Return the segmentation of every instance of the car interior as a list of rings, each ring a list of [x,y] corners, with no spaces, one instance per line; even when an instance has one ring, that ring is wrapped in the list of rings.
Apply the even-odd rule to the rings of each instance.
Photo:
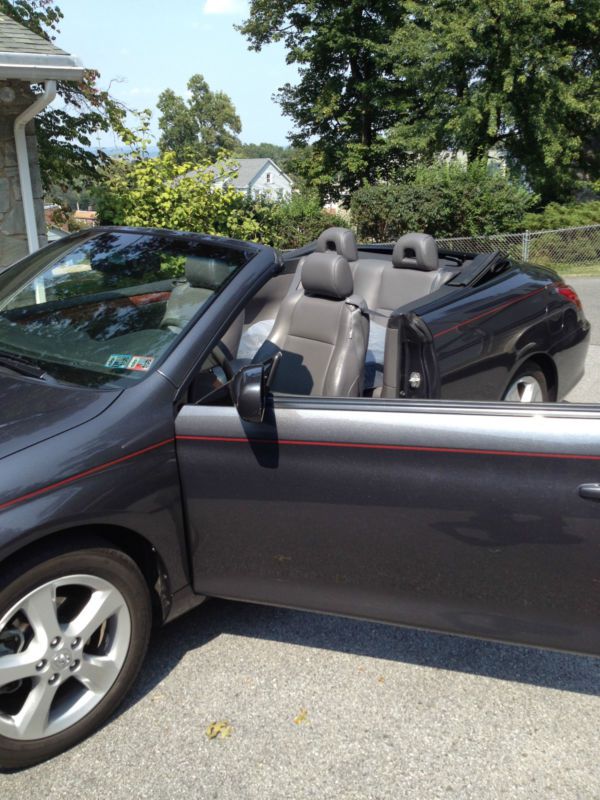
[[[400,327],[387,324],[392,313],[441,290],[473,260],[473,256],[439,252],[435,239],[424,233],[408,233],[392,246],[358,246],[352,230],[332,226],[306,247],[282,254],[283,268],[254,295],[220,339],[201,371],[210,372],[203,386],[212,388],[216,380],[225,383],[241,366],[262,363],[277,355],[277,365],[270,388],[274,393],[336,397],[399,397],[400,365]],[[116,372],[127,378],[133,369],[145,370],[188,324],[197,312],[230,278],[240,263],[253,256],[211,244],[198,249],[125,232],[90,241],[50,268],[43,282],[43,295],[32,281],[15,295],[8,298],[0,310],[4,334],[18,352],[34,348],[50,359],[68,364],[74,359],[82,366],[110,376]],[[201,379],[193,391],[194,399],[203,398]]]
[[[398,331],[387,327],[388,318],[394,310],[434,293],[457,275],[470,260],[467,256],[439,253],[435,239],[425,233],[408,233],[397,241],[391,254],[383,249],[358,248],[354,233],[348,229],[333,227],[323,232],[307,254],[298,251],[286,255],[284,271],[273,278],[256,294],[223,337],[220,344],[233,369],[250,362],[259,363],[278,353],[282,355],[270,389],[276,393],[341,397],[374,396],[398,396],[396,360]],[[190,292],[202,290],[191,271],[185,270]],[[172,297],[167,304],[165,319],[174,320],[170,307],[180,301]]]

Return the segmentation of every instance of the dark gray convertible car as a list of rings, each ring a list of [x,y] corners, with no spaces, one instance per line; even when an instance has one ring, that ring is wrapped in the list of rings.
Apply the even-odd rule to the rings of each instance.
[[[329,229],[312,245],[283,257],[269,247],[198,235],[134,229],[96,229],[62,240],[0,274],[0,765],[7,769],[34,764],[75,744],[108,718],[130,688],[146,651],[151,626],[171,620],[210,595],[308,609],[505,641],[600,655],[598,514],[600,494],[600,420],[597,407],[560,403],[582,376],[590,330],[576,293],[549,270],[512,262],[500,253],[482,255],[439,252],[432,237],[410,233],[393,246],[358,247],[350,230]]]

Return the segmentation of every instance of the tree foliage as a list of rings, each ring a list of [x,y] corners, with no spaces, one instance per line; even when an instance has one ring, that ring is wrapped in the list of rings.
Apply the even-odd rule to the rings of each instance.
[[[394,31],[391,44],[398,78],[406,82],[411,98],[410,113],[396,125],[392,138],[430,156],[445,149],[465,151],[470,159],[482,158],[495,148],[506,154],[511,166],[522,171],[527,181],[545,200],[568,195],[580,178],[598,171],[598,157],[591,146],[600,131],[600,100],[598,79],[600,0],[452,0],[412,0],[405,4],[409,13],[403,24]]]
[[[190,97],[186,100],[170,89],[163,90],[156,105],[161,113],[159,125],[162,134],[159,140],[159,147],[161,154],[173,152],[180,163],[191,160],[204,159],[216,160],[219,153],[225,152],[230,153],[240,146],[241,121],[229,96],[221,91],[213,92],[201,74],[191,76],[187,86]]]
[[[300,79],[296,86],[286,84],[279,90],[278,101],[296,126],[290,140],[298,145],[313,143],[299,169],[323,196],[345,194],[363,183],[396,177],[412,156],[432,161],[439,152],[463,150],[472,162],[495,150],[506,157],[511,168],[547,201],[571,195],[581,180],[594,180],[599,174],[600,109],[599,72],[600,0],[348,0],[342,4],[336,0],[251,0],[250,15],[240,29],[256,51],[271,42],[281,41],[286,45],[288,62],[298,65]]]
[[[290,138],[293,145],[300,147],[313,143],[305,158],[297,159],[297,168],[320,193],[322,198],[334,199],[368,181],[390,177],[406,160],[405,147],[390,141],[386,133],[399,118],[404,98],[404,88],[394,75],[394,64],[388,47],[390,33],[401,24],[404,12],[399,0],[348,0],[343,3],[326,0],[295,2],[288,0],[252,0],[249,17],[240,28],[254,50],[260,50],[270,42],[283,41],[287,49],[287,62],[298,65],[300,79],[296,85],[287,84],[280,88],[277,97],[284,111],[295,123],[295,130]]]
[[[438,237],[451,236],[476,236],[514,230],[523,224],[524,215],[535,203],[536,197],[499,171],[491,172],[485,161],[476,161],[467,165],[457,162],[418,166],[402,183],[364,186],[353,195],[351,204],[352,218],[361,240],[392,241],[408,231],[423,231]]]
[[[112,131],[125,140],[129,140],[130,132],[126,125],[127,108],[98,87],[100,75],[96,70],[87,69],[81,83],[58,81],[57,91],[63,102],[63,107],[50,106],[36,118],[36,127],[42,179],[45,190],[51,192],[53,187],[80,187],[95,180],[100,167],[107,162],[108,157],[101,151],[92,149],[94,134]],[[63,15],[59,7],[50,0],[0,0],[0,10],[41,37],[51,42],[55,39]]]
[[[146,226],[198,232],[260,242],[282,248],[294,248],[314,240],[326,227],[345,222],[324,212],[316,195],[295,195],[288,201],[276,201],[259,197],[251,197],[231,187],[220,187],[216,185],[220,177],[229,174],[236,166],[221,153],[214,167],[212,160],[179,162],[174,152],[167,152],[155,158],[149,157],[148,121],[146,118],[130,155],[115,158],[105,170],[104,179],[95,191],[96,207],[101,224],[116,225]]]

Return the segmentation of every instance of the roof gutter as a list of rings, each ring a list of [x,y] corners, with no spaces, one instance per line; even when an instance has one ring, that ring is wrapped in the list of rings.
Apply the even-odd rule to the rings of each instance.
[[[50,80],[82,81],[85,71],[81,63],[77,57],[64,54],[51,55],[47,54],[28,53],[0,52],[0,79],[15,79],[27,81],[34,83]]]
[[[33,253],[39,249],[39,241],[33,196],[26,138],[26,126],[30,121],[53,101],[56,95],[57,86],[55,80],[49,80],[44,83],[44,92],[36,98],[33,104],[26,109],[14,120],[14,134],[20,185],[26,228],[29,253]]]

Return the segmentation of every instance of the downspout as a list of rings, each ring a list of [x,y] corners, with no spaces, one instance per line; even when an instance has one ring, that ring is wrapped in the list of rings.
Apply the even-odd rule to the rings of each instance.
[[[26,125],[46,107],[53,101],[56,95],[56,81],[50,80],[44,83],[44,92],[26,109],[14,121],[14,134],[21,192],[29,252],[32,253],[39,249],[39,242],[33,197],[26,136]]]
[[[50,79],[44,83],[44,91],[37,99],[14,120],[14,135],[21,193],[25,222],[29,254],[39,250],[39,242],[29,163],[29,158],[26,137],[26,125],[54,100],[56,93],[56,81]],[[35,282],[36,302],[45,302],[45,293],[43,282]]]

